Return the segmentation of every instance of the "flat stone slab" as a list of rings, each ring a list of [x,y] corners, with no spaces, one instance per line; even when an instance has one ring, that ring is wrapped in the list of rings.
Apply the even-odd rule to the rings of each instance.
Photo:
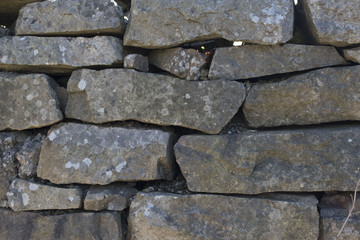
[[[144,181],[162,179],[172,180],[173,176],[173,166],[174,162],[172,157],[173,137],[172,133],[163,130],[141,129],[114,127],[105,127],[93,125],[70,123],[64,123],[53,127],[50,129],[42,147],[38,167],[38,177],[49,180],[54,183],[59,184],[77,183],[88,184],[96,184],[105,185],[115,181]]]
[[[55,215],[44,215],[44,213],[24,212],[14,212],[10,210],[0,209],[0,239],[24,239],[24,237],[29,240],[41,240],[68,239],[74,240],[81,239],[102,239],[123,240],[123,235],[120,214],[107,212],[99,213],[74,213]]]
[[[356,47],[358,48],[346,49],[343,50],[344,54],[344,57],[348,60],[353,62],[360,63],[360,47]]]
[[[92,38],[76,37],[78,38],[60,37],[45,37],[25,36],[21,37],[17,36],[13,37],[8,36],[0,39],[0,70],[9,71],[41,72],[55,74],[66,73],[70,73],[76,69],[87,67],[119,66],[123,61],[123,54],[122,41],[118,38],[110,36],[97,36]]]
[[[9,192],[7,194],[9,205],[12,210],[17,211],[40,210],[63,209],[76,209],[81,207],[82,201],[82,191],[77,188],[65,188],[55,187],[37,183],[30,181],[19,179],[14,179],[10,186]]]
[[[67,35],[71,36],[88,35],[97,35],[104,34],[121,35],[125,30],[125,22],[123,17],[124,15],[121,7],[111,0],[94,0],[90,1],[84,0],[56,1],[48,0],[46,1],[33,3],[25,6],[21,9],[16,22],[15,31],[15,35],[44,35],[48,36],[53,35],[62,36]]]
[[[231,80],[238,79],[245,79],[283,73],[293,72],[329,66],[346,64],[346,61],[342,58],[334,47],[328,46],[318,46],[289,44],[283,45],[268,46],[254,45],[246,45],[239,47],[235,47],[217,48],[210,67],[209,76],[208,74],[209,79],[227,79]]]
[[[197,192],[228,193],[255,194],[267,192],[302,192],[325,191],[354,191],[356,181],[360,178],[358,149],[360,149],[360,126],[353,126],[320,128],[310,129],[252,132],[252,131],[236,134],[214,136],[204,135],[191,135],[181,137],[175,147],[176,160],[186,180],[189,190]]]
[[[0,73],[0,130],[8,129],[19,130],[34,128],[38,128],[55,124],[63,119],[63,115],[60,109],[58,99],[54,89],[57,84],[51,77],[41,74],[26,74],[4,73]]]
[[[241,198],[226,196],[200,194],[188,195],[182,195],[153,192],[154,193],[139,193],[131,204],[129,218],[128,239],[155,239],[172,240],[209,239],[239,240],[243,239],[252,240],[283,239],[318,239],[319,223],[318,225],[319,218],[317,210],[317,200],[313,197],[293,197],[292,201],[254,198]]]
[[[86,122],[101,123],[115,121],[133,120],[160,125],[172,125],[195,129],[208,133],[218,133],[231,119],[241,106],[246,93],[243,83],[224,81],[217,81],[191,82],[164,75],[138,72],[130,69],[108,69],[100,71],[86,70],[73,71],[67,87],[69,95],[66,110],[66,117],[82,120]]]
[[[169,0],[157,0],[151,1],[137,0],[133,0],[130,11],[131,17],[124,38],[124,45],[146,48],[167,48],[189,42],[223,38],[230,41],[243,41],[267,45],[272,44],[284,43],[292,38],[294,17],[293,2],[288,0],[264,0],[259,4],[255,4],[251,1],[228,0],[224,1],[198,0],[173,1]]]
[[[303,74],[294,76],[282,81],[270,83],[258,84],[251,87],[243,107],[243,111],[248,125],[252,127],[269,127],[285,125],[300,125],[353,120],[360,120],[360,103],[359,99],[360,93],[360,66],[349,66],[351,67],[328,68],[313,71]]]

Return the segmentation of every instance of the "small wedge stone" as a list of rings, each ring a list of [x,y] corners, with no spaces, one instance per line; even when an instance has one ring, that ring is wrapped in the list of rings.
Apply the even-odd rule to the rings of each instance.
[[[149,64],[148,57],[146,57],[140,54],[128,54],[124,59],[124,68],[133,69],[144,72],[148,72],[149,70]]]

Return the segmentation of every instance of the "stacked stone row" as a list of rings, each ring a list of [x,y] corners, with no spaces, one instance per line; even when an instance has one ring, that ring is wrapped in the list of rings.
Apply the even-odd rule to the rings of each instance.
[[[291,0],[260,1],[257,5],[250,1],[206,1],[132,0],[127,25],[125,19],[126,2],[107,0],[82,0],[61,1],[48,0],[24,5],[14,25],[14,36],[0,37],[0,75],[0,239],[71,239],[124,239],[126,234],[128,239],[334,239],[346,218],[350,195],[360,177],[360,89],[360,49],[355,46],[360,43],[360,3],[349,1],[341,4],[336,1],[303,0],[295,7]],[[313,46],[294,39],[294,8],[303,15],[295,21],[303,21],[314,40]],[[142,185],[151,186],[161,180],[165,185],[183,177],[186,181],[186,190],[154,191],[154,187],[143,189]],[[342,233],[351,240],[360,234],[359,219],[354,216]],[[221,38],[227,43],[217,45],[214,53],[203,54],[197,47]],[[243,41],[243,47],[227,46],[234,41]],[[241,129],[226,131],[233,124],[241,124]],[[11,34],[3,29],[0,36]]]

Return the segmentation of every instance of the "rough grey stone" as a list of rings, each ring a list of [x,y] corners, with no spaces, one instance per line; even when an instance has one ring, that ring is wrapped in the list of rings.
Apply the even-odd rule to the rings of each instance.
[[[205,67],[206,63],[206,58],[205,54],[199,52],[193,49],[175,48],[159,50],[154,50],[150,52],[149,57],[149,62],[159,68],[169,72],[181,78],[188,80],[198,80],[201,75],[201,70]]]
[[[124,38],[124,45],[146,48],[165,48],[174,46],[189,42],[223,38],[230,41],[244,41],[268,45],[271,44],[284,43],[292,38],[293,28],[293,2],[289,0],[266,0],[255,3],[249,0],[225,0],[221,1],[201,0],[188,0],[182,1],[160,0],[133,0],[131,8],[131,17]]]
[[[0,239],[17,239],[38,240],[58,240],[62,239],[73,240],[79,240],[86,239],[91,240],[100,239],[123,240],[123,236],[121,222],[120,214],[107,212],[101,213],[74,213],[55,215],[44,215],[43,213],[25,212],[14,212],[10,210],[0,209]]]
[[[0,26],[0,38],[6,36],[10,35],[10,33],[9,29],[5,28],[4,28]]]
[[[14,179],[10,186],[9,191],[7,195],[10,208],[15,211],[41,210],[60,209],[75,209],[81,207],[82,191],[77,188],[63,188],[55,187],[37,183],[30,181],[19,179]]]
[[[15,35],[47,35],[45,36],[55,35],[62,36],[67,35],[71,36],[76,35],[88,35],[111,34],[119,35],[123,33],[125,29],[125,22],[123,18],[123,12],[120,6],[111,0],[94,0],[90,1],[84,0],[56,1],[48,0],[46,1],[33,3],[25,6],[21,9],[16,23],[15,30]]]
[[[123,54],[122,41],[118,38],[110,36],[97,36],[92,38],[76,37],[78,38],[60,37],[41,37],[29,36],[17,37],[6,37],[0,38],[0,70],[13,71],[41,72],[54,74],[65,73],[71,73],[73,70],[85,67],[112,66],[119,66],[123,61]]]
[[[126,68],[138,70],[140,71],[147,72],[149,71],[149,64],[148,57],[146,57],[140,54],[128,54],[124,59],[124,68]]]
[[[141,129],[114,127],[105,127],[92,125],[71,123],[66,123],[55,126],[50,129],[42,147],[38,167],[38,177],[49,180],[54,183],[59,184],[76,183],[105,185],[115,181],[133,181],[140,180],[173,179],[173,157],[171,152],[173,144],[172,133],[163,130]]]
[[[175,153],[176,159],[191,191],[202,192],[227,193],[256,194],[266,192],[292,191],[297,192],[329,191],[333,190],[344,191],[353,191],[356,183],[360,176],[358,149],[360,149],[360,126],[348,126],[346,127],[339,127],[292,130],[254,132],[250,131],[238,134],[214,136],[204,135],[191,135],[181,137],[175,147]]]
[[[344,56],[347,60],[352,61],[358,63],[360,63],[360,47],[356,47],[358,48],[346,49],[342,52],[344,52]]]
[[[250,89],[243,107],[243,111],[248,124],[252,127],[265,127],[287,125],[299,125],[352,120],[360,120],[360,103],[359,99],[360,95],[360,66],[349,66],[351,67],[327,68],[313,71],[303,74],[294,76],[282,81],[255,85]]]
[[[271,46],[249,45],[238,47],[234,47],[220,48],[216,49],[210,68],[209,75],[208,74],[209,79],[245,79],[290,72],[300,71],[328,66],[345,64],[346,62],[339,54],[334,47],[326,46],[296,45],[298,44],[286,44],[281,46],[279,45]]]
[[[9,129],[20,130],[32,128],[38,128],[54,124],[62,120],[63,118],[62,112],[60,111],[58,99],[54,90],[57,84],[52,78],[42,74],[26,74],[0,73],[0,130]]]
[[[20,9],[25,5],[29,3],[41,1],[43,0],[1,0],[0,3],[0,25],[4,25],[9,26],[15,21],[18,15]]]
[[[137,239],[190,240],[211,239],[238,240],[245,239],[249,240],[276,239],[317,239],[319,229],[318,225],[319,219],[315,197],[299,197],[291,201],[284,201],[255,198],[240,198],[227,196],[211,195],[182,195],[158,193],[139,193],[131,203],[129,219],[128,239]]]
[[[134,120],[153,124],[181,126],[209,133],[218,133],[235,114],[241,105],[245,97],[245,88],[242,83],[223,81],[202,82],[181,80],[173,77],[156,74],[143,73],[128,69],[107,69],[102,71],[82,70],[73,72],[67,87],[69,95],[66,111],[66,116],[88,122],[101,123],[113,121]]]

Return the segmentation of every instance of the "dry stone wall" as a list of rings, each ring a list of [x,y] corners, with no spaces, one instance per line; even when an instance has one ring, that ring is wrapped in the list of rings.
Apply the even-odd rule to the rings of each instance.
[[[225,0],[221,1],[199,0],[172,1],[168,0],[2,0],[0,7],[0,239],[8,240],[21,239],[103,239],[108,240],[207,239],[246,240],[291,239],[326,240],[335,239],[347,216],[360,173],[360,2],[329,0],[279,0],[273,1]],[[360,240],[360,218],[355,213],[344,228],[340,239]],[[360,203],[357,199],[354,212],[360,211]]]

